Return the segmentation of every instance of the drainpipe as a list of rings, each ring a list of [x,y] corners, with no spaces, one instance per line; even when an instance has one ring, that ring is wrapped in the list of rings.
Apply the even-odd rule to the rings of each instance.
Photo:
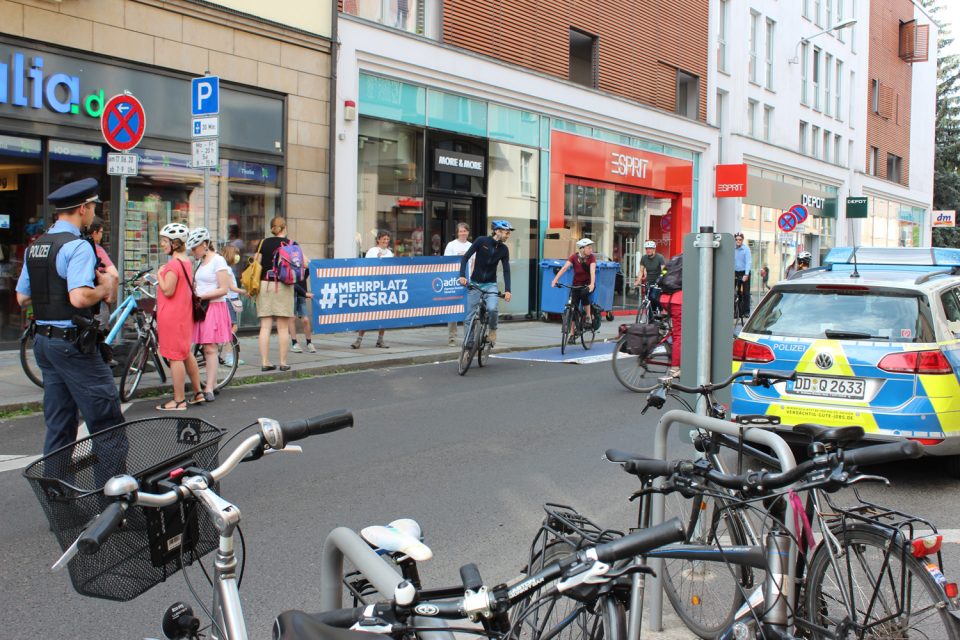
[[[334,210],[335,192],[336,147],[337,139],[337,72],[339,47],[338,36],[338,0],[333,0],[331,4],[330,73],[330,81],[328,109],[329,114],[328,153],[328,206],[327,245],[326,258],[334,258],[334,250],[335,212]]]

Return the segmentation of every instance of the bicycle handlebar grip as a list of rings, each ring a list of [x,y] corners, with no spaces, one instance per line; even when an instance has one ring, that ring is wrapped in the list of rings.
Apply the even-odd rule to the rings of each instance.
[[[906,440],[906,441],[881,444],[857,449],[844,451],[843,456],[843,461],[846,466],[865,466],[906,459],[920,458],[924,452],[924,447],[915,441]]]
[[[113,502],[82,532],[77,541],[78,552],[85,555],[91,555],[97,553],[102,545],[118,527],[123,520],[126,507],[123,502]]]
[[[643,554],[649,551],[665,545],[683,540],[685,536],[685,531],[679,518],[675,517],[665,522],[650,528],[642,529],[615,540],[596,546],[596,553],[598,560],[605,562],[611,562]]]
[[[639,476],[655,476],[659,477],[668,476],[672,474],[677,465],[676,461],[671,461],[652,459],[632,459],[623,463],[623,467],[625,471],[631,474]]]
[[[279,426],[284,436],[284,442],[287,443],[306,438],[310,436],[329,433],[354,426],[354,419],[352,413],[346,410],[339,410],[305,419],[290,421]]]
[[[462,583],[465,589],[473,591],[477,591],[484,585],[477,565],[473,563],[469,563],[460,567],[459,571]]]
[[[784,371],[758,371],[757,374],[758,379],[772,382],[785,381],[792,381],[796,379],[797,371],[792,371],[788,372]]]

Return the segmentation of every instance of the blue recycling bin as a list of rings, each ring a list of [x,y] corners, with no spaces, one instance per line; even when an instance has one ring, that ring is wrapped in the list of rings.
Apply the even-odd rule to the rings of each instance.
[[[551,283],[556,274],[566,261],[558,259],[547,259],[541,261],[541,313],[562,313],[569,294],[569,289],[551,287]],[[573,269],[568,269],[560,279],[561,284],[572,285]]]
[[[612,311],[616,277],[618,273],[621,265],[617,262],[605,262],[597,261],[596,284],[595,290],[592,296],[592,302],[600,307],[603,311]]]
[[[569,289],[551,287],[551,283],[556,274],[566,261],[557,259],[541,260],[541,313],[562,313],[569,295]],[[591,298],[592,302],[600,306],[601,310],[608,311],[612,309],[616,275],[620,266],[618,262],[605,262],[597,261],[596,288]],[[560,283],[567,285],[572,285],[573,269],[568,269],[560,279]]]

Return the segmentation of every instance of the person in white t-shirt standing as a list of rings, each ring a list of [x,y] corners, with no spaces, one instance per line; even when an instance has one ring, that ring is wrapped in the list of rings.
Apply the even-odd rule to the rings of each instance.
[[[386,230],[378,230],[376,240],[376,245],[370,248],[365,255],[366,258],[391,258],[395,255],[389,247],[392,239],[391,233]],[[378,338],[375,346],[379,348],[389,348],[384,342],[384,329],[378,329]],[[365,330],[359,330],[357,339],[351,344],[351,348],[356,349],[360,348],[363,337],[365,334]]]
[[[471,246],[471,242],[468,239],[470,232],[470,226],[466,223],[462,222],[457,224],[457,239],[451,241],[447,244],[444,252],[444,256],[463,256]],[[457,335],[457,322],[451,322],[447,324],[449,337],[448,346],[455,346],[458,344]],[[468,279],[473,266],[473,259],[471,258],[468,268]]]
[[[187,402],[195,405],[199,401],[214,402],[219,360],[219,352],[218,345],[231,341],[231,321],[226,299],[231,284],[230,269],[225,259],[213,249],[209,231],[205,228],[199,227],[190,231],[186,243],[187,248],[198,262],[194,275],[194,286],[197,297],[208,303],[205,319],[194,324],[192,340],[193,344],[202,345],[205,359],[206,382],[202,400],[195,398]]]

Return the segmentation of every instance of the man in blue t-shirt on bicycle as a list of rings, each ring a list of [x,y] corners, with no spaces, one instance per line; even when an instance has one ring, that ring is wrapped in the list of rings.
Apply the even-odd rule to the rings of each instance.
[[[462,257],[461,261],[459,282],[463,287],[467,285],[466,270],[471,258],[475,256],[470,282],[478,287],[468,291],[467,314],[464,327],[468,327],[482,298],[487,308],[490,329],[486,340],[492,344],[496,342],[498,321],[497,280],[497,264],[503,263],[504,298],[508,303],[511,299],[510,284],[509,249],[505,243],[514,229],[506,220],[494,220],[491,225],[492,230],[491,235],[478,237]]]

